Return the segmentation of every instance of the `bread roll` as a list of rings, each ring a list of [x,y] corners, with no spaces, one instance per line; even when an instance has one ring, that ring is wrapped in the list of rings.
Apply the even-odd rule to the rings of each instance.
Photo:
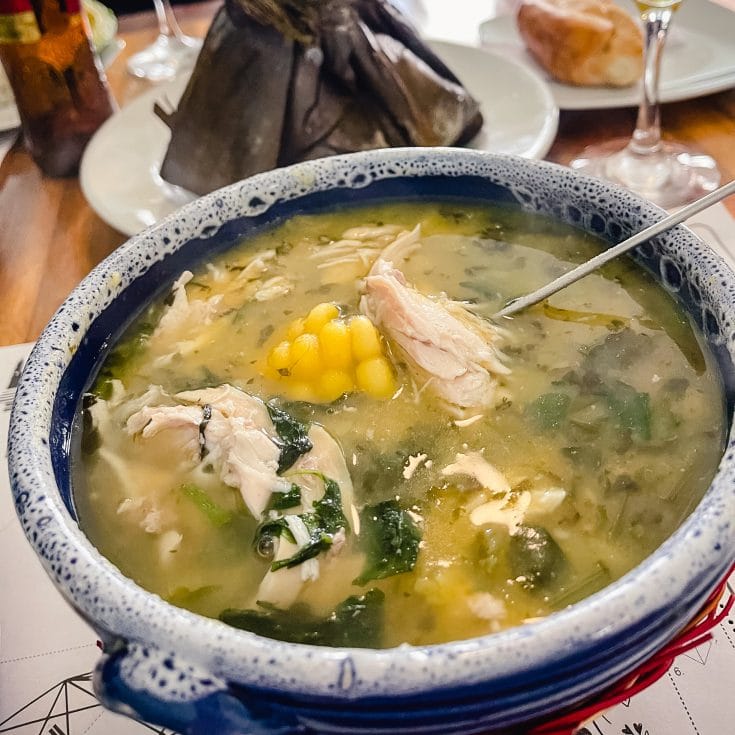
[[[643,50],[642,33],[635,19],[611,0],[521,0],[517,14],[517,25],[526,46],[541,66],[557,80],[576,85],[621,87],[631,85],[641,76],[643,69]]]

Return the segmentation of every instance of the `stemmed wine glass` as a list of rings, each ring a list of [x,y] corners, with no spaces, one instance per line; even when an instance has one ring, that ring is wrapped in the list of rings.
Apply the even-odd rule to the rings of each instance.
[[[579,157],[571,162],[570,166],[579,171],[602,177],[623,185],[665,208],[674,208],[693,200],[716,188],[720,179],[716,163],[711,157],[691,150],[682,144],[662,140],[660,118],[659,94],[660,63],[671,19],[683,0],[635,0],[644,26],[644,69],[642,83],[642,98],[638,113],[635,131],[630,139],[619,139],[585,149]]]
[[[153,0],[159,28],[159,33],[154,43],[129,58],[127,65],[129,73],[137,77],[156,82],[173,79],[179,73],[192,67],[202,45],[202,40],[184,34],[177,23],[170,0]]]

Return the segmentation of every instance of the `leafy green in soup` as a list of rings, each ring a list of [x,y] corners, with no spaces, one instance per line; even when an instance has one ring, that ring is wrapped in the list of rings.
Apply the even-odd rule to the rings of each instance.
[[[664,291],[628,260],[613,263],[500,325],[491,317],[507,300],[540,286],[600,250],[600,242],[572,228],[510,209],[415,201],[294,218],[178,278],[166,299],[151,306],[109,355],[84,402],[75,494],[81,525],[101,551],[138,583],[176,605],[273,638],[324,645],[375,647],[430,644],[487,634],[543,617],[602,589],[659,547],[698,503],[714,474],[724,442],[724,410],[718,373],[686,317]]]

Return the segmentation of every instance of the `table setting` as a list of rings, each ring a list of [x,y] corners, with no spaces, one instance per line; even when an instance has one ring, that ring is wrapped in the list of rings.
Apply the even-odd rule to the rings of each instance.
[[[0,428],[8,469],[0,479],[0,588],[11,591],[0,603],[0,733],[82,733],[524,733],[528,735],[713,735],[731,730],[735,713],[729,694],[735,672],[732,400],[735,243],[735,4],[730,0],[456,0],[388,0],[152,2],[151,11],[125,13],[90,0],[41,11],[24,0],[0,0],[11,31],[0,29],[8,78],[0,81]],[[54,35],[59,11],[86,40],[66,73],[73,105],[94,110],[76,159],[61,156],[32,122],[15,58]],[[624,257],[613,247],[629,237],[637,247]],[[77,69],[88,52],[96,82]],[[214,553],[231,571],[205,567]],[[148,474],[163,489],[144,495]]]

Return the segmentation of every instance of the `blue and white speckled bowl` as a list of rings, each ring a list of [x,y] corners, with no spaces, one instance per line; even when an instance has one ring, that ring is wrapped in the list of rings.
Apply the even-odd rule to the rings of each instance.
[[[669,640],[693,616],[735,557],[735,454],[731,440],[716,477],[702,502],[678,531],[644,563],[605,590],[545,620],[490,636],[442,645],[387,650],[327,649],[268,640],[174,607],[136,585],[96,551],[75,523],[69,467],[72,422],[80,398],[106,351],[128,321],[187,266],[281,217],[356,202],[402,197],[452,197],[516,203],[528,211],[546,213],[615,242],[663,216],[663,211],[623,190],[554,165],[457,149],[394,149],[319,160],[259,175],[193,202],[159,224],[132,238],[95,269],[68,298],[40,337],[20,383],[11,421],[9,464],[16,507],[27,536],[62,594],[96,629],[107,645],[96,675],[96,689],[108,706],[187,733],[474,733],[526,723],[589,697],[634,668]],[[682,301],[709,341],[723,372],[732,418],[735,275],[687,229],[681,227],[638,249],[634,257]]]

